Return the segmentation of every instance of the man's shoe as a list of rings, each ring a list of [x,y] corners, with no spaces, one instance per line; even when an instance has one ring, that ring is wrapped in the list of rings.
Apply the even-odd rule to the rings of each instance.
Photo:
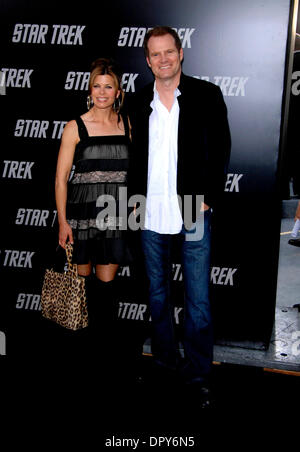
[[[198,382],[194,382],[194,383],[187,384],[186,387],[188,391],[188,396],[197,404],[199,408],[204,409],[211,409],[213,405],[213,401],[211,389],[209,387],[202,383]]]
[[[202,386],[202,387],[200,390],[200,397],[201,409],[208,409],[212,408],[212,402],[213,404],[211,390],[208,388],[204,386]]]
[[[288,244],[295,246],[300,247],[300,239],[290,239],[288,242]]]

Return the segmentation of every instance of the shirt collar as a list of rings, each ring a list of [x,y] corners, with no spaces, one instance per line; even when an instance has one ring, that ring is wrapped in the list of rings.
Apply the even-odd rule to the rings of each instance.
[[[150,104],[151,107],[153,107],[153,102],[155,102],[160,99],[159,94],[156,88],[156,80],[154,83],[153,90],[154,94],[152,102]],[[181,95],[181,93],[178,87],[177,87],[174,92],[174,97],[176,98]]]

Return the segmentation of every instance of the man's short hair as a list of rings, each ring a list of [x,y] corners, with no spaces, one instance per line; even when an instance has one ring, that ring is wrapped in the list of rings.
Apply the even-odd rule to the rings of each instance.
[[[151,37],[155,37],[162,36],[169,34],[173,37],[175,41],[175,45],[178,51],[179,52],[182,47],[180,39],[176,31],[170,27],[166,26],[157,26],[148,31],[145,36],[143,46],[146,58],[150,56],[149,55],[148,42]]]

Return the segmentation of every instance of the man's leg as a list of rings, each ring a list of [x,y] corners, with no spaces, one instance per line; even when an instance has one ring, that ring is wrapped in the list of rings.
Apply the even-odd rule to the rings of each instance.
[[[185,364],[183,370],[183,374],[186,381],[191,383],[195,382],[206,383],[210,376],[213,356],[213,336],[209,295],[210,261],[210,230],[211,210],[201,213],[201,218],[197,221],[204,221],[204,226],[203,237],[199,240],[191,240],[193,233],[183,233],[182,257],[185,297],[184,341]]]
[[[152,323],[152,351],[154,356],[155,362],[159,365],[171,368],[175,368],[177,363],[177,350],[174,331],[174,322],[173,307],[170,300],[170,286],[171,266],[170,259],[171,235],[161,234],[147,230],[142,230],[142,244],[145,260],[146,270],[150,285],[149,290],[149,300]]]

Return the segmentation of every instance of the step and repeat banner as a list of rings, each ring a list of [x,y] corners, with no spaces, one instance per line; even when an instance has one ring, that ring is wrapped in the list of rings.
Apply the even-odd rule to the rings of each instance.
[[[282,105],[286,82],[285,75],[291,5],[289,0],[253,0],[247,3],[236,0],[185,0],[117,0],[113,2],[75,5],[63,0],[42,4],[38,1],[5,0],[0,3],[0,31],[1,49],[0,85],[2,110],[1,121],[1,202],[2,206],[0,264],[2,286],[0,330],[6,335],[7,354],[17,354],[21,349],[34,355],[41,330],[40,294],[44,272],[53,257],[57,243],[57,222],[54,195],[55,168],[62,132],[66,122],[85,112],[90,65],[97,57],[110,56],[116,59],[123,71],[122,82],[126,96],[130,96],[153,79],[145,60],[142,47],[145,31],[156,25],[168,25],[176,29],[181,39],[184,52],[183,70],[186,74],[212,82],[221,87],[227,107],[232,139],[232,153],[224,192],[223,209],[216,214],[213,232],[213,251],[211,267],[211,294],[217,343],[239,344],[243,346],[266,347],[269,340],[274,318],[279,240],[280,210],[277,169],[282,121]],[[136,332],[137,341],[148,341],[150,321],[144,272],[141,261],[119,269],[118,284],[119,317],[124,327]],[[183,316],[183,297],[181,263],[175,252],[173,260],[173,295],[175,319],[179,334]]]
[[[293,57],[293,64],[290,97],[288,121],[287,126],[287,139],[283,157],[282,176],[281,185],[282,199],[288,199],[292,196],[296,196],[300,199],[300,173],[299,169],[300,165],[300,153],[299,146],[297,146],[298,140],[298,132],[300,120],[300,8],[298,8],[298,12],[295,42]]]

